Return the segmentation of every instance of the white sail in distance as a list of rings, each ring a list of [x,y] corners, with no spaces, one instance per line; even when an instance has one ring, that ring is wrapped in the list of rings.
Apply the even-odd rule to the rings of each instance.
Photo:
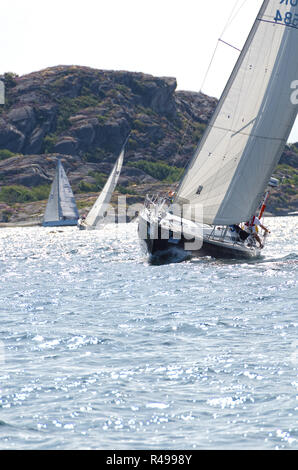
[[[44,216],[43,225],[67,225],[69,224],[76,225],[79,215],[74,196],[69,182],[61,161],[58,160],[55,176],[52,185],[45,212]]]
[[[58,169],[57,167],[56,172],[51,188],[50,194],[47,203],[44,215],[43,224],[50,223],[48,222],[59,220],[59,216],[58,189]]]
[[[100,224],[103,220],[112,196],[112,194],[118,182],[123,163],[125,149],[124,151],[124,145],[119,156],[112,170],[110,175],[103,188],[100,194],[87,216],[84,222],[86,225],[94,228]]]
[[[248,220],[255,213],[273,171],[279,160],[292,128],[297,114],[297,104],[292,103],[293,84],[298,78],[298,0],[265,0],[263,4],[219,102],[214,114],[206,130],[177,192],[176,203],[203,206],[203,223],[226,225]],[[192,219],[190,211],[183,216]]]

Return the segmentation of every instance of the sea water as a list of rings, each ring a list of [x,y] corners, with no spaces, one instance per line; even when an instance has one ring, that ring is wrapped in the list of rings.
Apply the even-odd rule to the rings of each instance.
[[[80,231],[75,227],[59,229],[37,227],[0,229],[0,271],[1,281],[0,304],[0,449],[9,449],[298,449],[298,423],[297,282],[298,276],[297,217],[265,218],[265,223],[271,230],[262,258],[253,262],[221,261],[205,258],[159,266],[151,265],[139,247],[136,224],[110,225],[101,231]]]

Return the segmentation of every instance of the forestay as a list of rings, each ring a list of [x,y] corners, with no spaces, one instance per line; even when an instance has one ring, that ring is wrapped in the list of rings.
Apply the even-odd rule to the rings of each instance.
[[[90,211],[87,216],[85,220],[85,224],[89,226],[95,227],[100,224],[103,220],[112,196],[112,194],[117,184],[120,174],[123,163],[124,155],[124,146],[117,160],[107,181],[98,198]]]
[[[205,224],[232,224],[248,220],[255,212],[272,173],[281,156],[297,114],[297,101],[293,100],[293,89],[298,78],[298,0],[265,0],[263,4],[224,91],[211,121],[178,190],[176,201],[182,204],[188,203],[195,207],[203,204]],[[187,219],[193,217],[188,212]]]

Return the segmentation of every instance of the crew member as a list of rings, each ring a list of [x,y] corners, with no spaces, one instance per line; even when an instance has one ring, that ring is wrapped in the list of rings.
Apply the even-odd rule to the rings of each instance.
[[[258,217],[254,215],[250,221],[246,223],[251,234],[257,241],[259,244],[261,249],[264,248],[264,247],[258,234],[258,227],[261,227],[266,233],[270,233],[270,231],[263,225],[261,223]]]

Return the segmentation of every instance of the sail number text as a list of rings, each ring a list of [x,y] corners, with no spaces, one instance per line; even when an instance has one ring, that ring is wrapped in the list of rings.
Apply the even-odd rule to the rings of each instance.
[[[280,0],[280,4],[290,5],[293,6],[297,6],[298,4],[298,0]]]
[[[283,22],[285,25],[293,27],[298,28],[298,14],[295,14],[291,12],[286,12],[284,18],[279,10],[277,10],[276,15],[274,19],[275,22]]]
[[[287,26],[298,28],[298,13],[294,13],[290,11],[283,14],[278,10],[277,9],[276,14],[274,21],[277,23],[283,23]],[[293,6],[298,6],[298,0],[280,0],[280,4],[283,4]]]

